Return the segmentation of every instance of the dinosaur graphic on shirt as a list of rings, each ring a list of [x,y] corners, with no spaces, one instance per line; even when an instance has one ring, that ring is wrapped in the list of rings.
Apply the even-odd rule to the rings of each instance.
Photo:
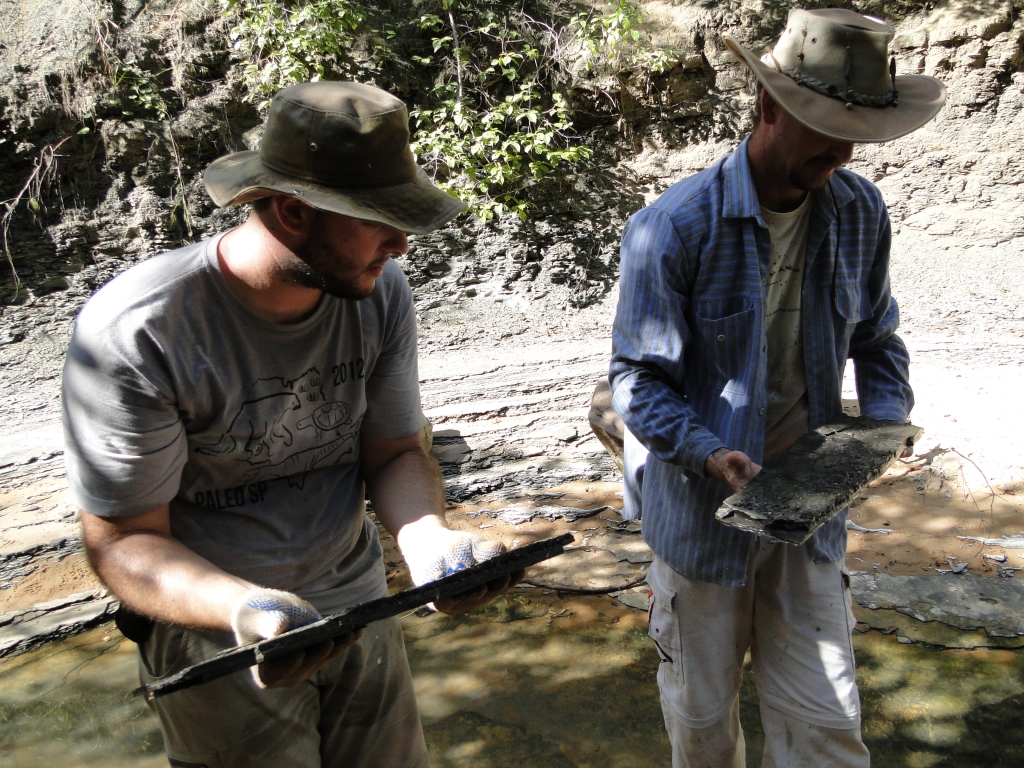
[[[350,405],[339,401],[327,401],[323,391],[323,375],[313,366],[293,380],[277,377],[258,379],[250,388],[224,433],[214,442],[196,447],[199,454],[227,456],[250,467],[244,472],[247,480],[267,480],[284,478],[293,486],[303,488],[306,473],[315,468],[342,463],[340,458],[354,454],[357,444],[361,419],[353,421]]]

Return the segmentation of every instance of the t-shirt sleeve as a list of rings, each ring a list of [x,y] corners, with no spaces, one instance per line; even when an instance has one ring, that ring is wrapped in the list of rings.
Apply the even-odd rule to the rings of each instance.
[[[416,319],[410,287],[400,269],[392,260],[386,266],[393,271],[389,284],[388,299],[386,303],[381,350],[366,383],[366,410],[361,431],[371,437],[396,438],[408,436],[422,429],[425,421],[421,406],[418,379]]]
[[[129,516],[150,512],[171,501],[177,494],[187,453],[185,432],[162,357],[160,344],[141,323],[133,323],[131,313],[112,316],[104,308],[96,309],[87,306],[77,322],[64,365],[62,388],[62,406],[67,476],[72,502],[84,511],[101,516]]]

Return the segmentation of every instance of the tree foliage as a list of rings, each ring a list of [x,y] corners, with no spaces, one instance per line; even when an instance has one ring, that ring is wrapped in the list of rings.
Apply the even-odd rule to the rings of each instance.
[[[650,53],[641,47],[640,10],[629,0],[617,0],[606,13],[590,7],[560,12],[532,10],[500,0],[426,0],[406,6],[406,14],[385,13],[355,0],[221,0],[232,19],[231,37],[236,54],[244,63],[242,82],[248,98],[264,108],[276,91],[290,83],[349,78],[393,88],[387,74],[396,62],[412,63],[428,86],[411,95],[412,147],[438,184],[464,200],[480,218],[490,219],[511,213],[525,219],[529,207],[523,194],[525,185],[590,156],[591,151],[574,132],[565,86],[570,66],[585,58],[587,66],[640,62],[658,72],[669,56]]]

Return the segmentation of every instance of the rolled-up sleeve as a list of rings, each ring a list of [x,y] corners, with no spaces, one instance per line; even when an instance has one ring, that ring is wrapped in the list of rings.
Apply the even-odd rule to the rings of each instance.
[[[703,478],[706,456],[725,445],[701,423],[684,396],[684,362],[691,335],[686,318],[690,292],[686,277],[687,256],[668,214],[656,208],[646,208],[632,217],[624,234],[621,251],[619,298],[613,330],[613,348],[609,377],[613,392],[613,406],[631,433],[657,459],[680,466]]]

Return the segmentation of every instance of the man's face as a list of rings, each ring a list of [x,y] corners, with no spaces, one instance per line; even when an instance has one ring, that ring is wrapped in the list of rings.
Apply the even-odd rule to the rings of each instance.
[[[285,272],[300,285],[321,290],[337,298],[360,299],[368,297],[373,291],[376,279],[381,276],[385,264],[392,254],[404,254],[408,247],[405,233],[385,224],[350,217],[324,211],[319,210],[304,241],[293,249],[296,258],[285,263]]]
[[[775,166],[779,184],[788,184],[791,188],[807,192],[822,189],[837,168],[849,162],[852,157],[854,145],[850,142],[841,141],[824,136],[806,127],[780,108],[778,122],[772,126],[772,144],[776,159]]]

